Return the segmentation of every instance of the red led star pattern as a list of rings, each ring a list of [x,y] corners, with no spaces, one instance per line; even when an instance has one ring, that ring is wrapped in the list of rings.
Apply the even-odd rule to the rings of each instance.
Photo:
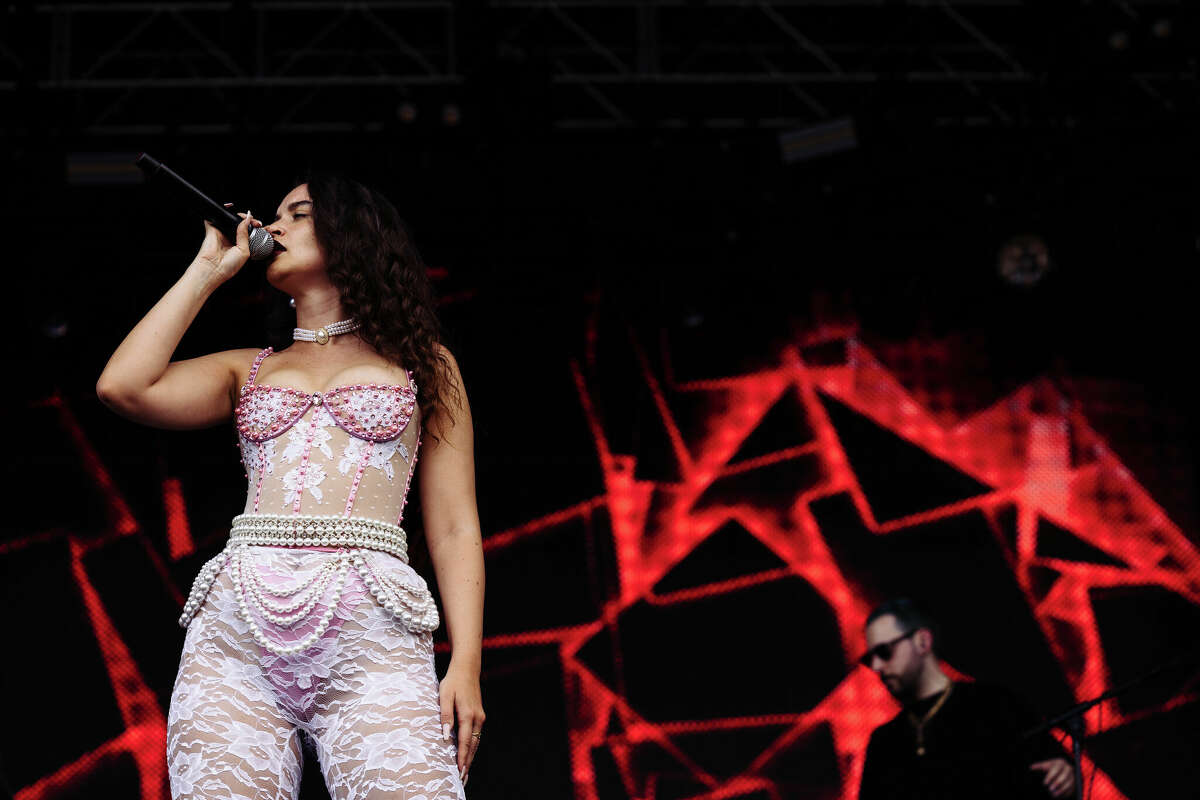
[[[639,367],[665,429],[680,480],[667,482],[637,479],[635,456],[614,451],[595,401],[605,388],[588,384],[588,362],[574,364],[573,375],[603,473],[604,493],[484,540],[489,554],[531,537],[553,537],[574,521],[604,512],[610,521],[619,573],[619,589],[595,620],[575,626],[487,637],[488,650],[554,645],[561,660],[573,785],[577,800],[602,800],[592,753],[607,750],[628,798],[658,798],[659,772],[641,768],[638,753],[652,748],[699,787],[691,800],[785,796],[772,770],[790,747],[821,726],[830,731],[836,755],[837,797],[855,798],[869,733],[895,713],[893,702],[876,679],[864,669],[853,669],[817,703],[804,713],[757,714],[716,719],[652,721],[581,659],[581,648],[636,603],[669,608],[799,576],[833,609],[847,668],[862,647],[861,629],[869,609],[843,573],[811,509],[815,502],[838,496],[850,497],[864,528],[881,537],[968,513],[982,513],[1001,538],[1000,509],[1018,509],[1015,546],[1006,545],[1012,572],[1077,698],[1085,699],[1112,687],[1089,595],[1094,588],[1156,585],[1200,605],[1200,554],[1098,436],[1077,408],[1048,383],[1029,384],[991,407],[951,424],[929,410],[847,330],[812,337],[785,351],[775,367],[721,380],[676,382],[667,368],[659,375],[638,350]],[[52,798],[123,753],[134,757],[142,800],[165,796],[165,717],[87,574],[82,557],[88,550],[141,529],[64,401],[50,400],[90,477],[107,496],[108,533],[91,541],[70,534],[71,569],[101,653],[124,732],[16,793],[20,800]],[[987,491],[960,502],[885,521],[877,519],[821,398],[831,398],[986,486]],[[732,520],[783,561],[785,566],[668,592],[655,592],[657,583],[705,539]],[[780,494],[775,503],[697,502],[716,481],[802,458],[820,465],[811,481]],[[680,747],[678,738],[700,731],[750,731],[766,728],[781,730],[736,776],[717,776]],[[793,393],[807,417],[810,440],[739,461],[736,453],[785,394]],[[1108,566],[1038,555],[1038,519],[1047,519],[1123,564]],[[178,480],[163,485],[168,557],[178,560],[194,550]],[[1156,710],[1126,714],[1113,702],[1086,719],[1092,734],[1198,700],[1194,692],[1178,694]],[[709,397],[708,410],[699,431],[685,436],[672,410],[671,397]],[[1124,797],[1107,775],[1084,757],[1091,795],[1098,800],[1119,800]],[[833,365],[805,363],[806,348],[833,341],[843,342],[845,358]],[[1033,579],[1037,568],[1050,568],[1058,576],[1047,588]],[[45,537],[4,543],[0,556]]]
[[[107,671],[113,699],[119,711],[124,731],[16,793],[17,800],[35,800],[64,796],[76,785],[85,785],[93,772],[101,770],[122,755],[131,756],[138,772],[139,797],[145,800],[164,797],[166,790],[166,716],[110,616],[83,563],[84,556],[91,550],[103,547],[114,539],[137,535],[140,531],[139,525],[79,423],[60,395],[53,395],[45,404],[57,411],[62,430],[74,445],[82,465],[104,496],[107,515],[107,531],[93,538],[67,534],[70,556],[70,568]],[[47,536],[36,536],[29,539],[7,542],[0,551],[0,556],[36,542],[46,541]],[[161,568],[162,564],[152,549],[146,548],[153,562]]]
[[[557,643],[564,668],[573,777],[577,800],[600,800],[591,752],[607,747],[629,798],[655,798],[656,775],[638,773],[634,753],[649,745],[666,753],[702,787],[690,800],[785,796],[770,774],[773,762],[795,742],[823,724],[832,731],[843,798],[856,798],[869,733],[897,710],[874,675],[855,669],[807,713],[651,722],[577,657],[582,645],[635,603],[682,604],[794,576],[805,579],[834,610],[848,666],[862,647],[861,630],[869,610],[844,577],[811,511],[813,502],[838,495],[849,495],[865,528],[881,537],[970,512],[982,512],[1000,538],[999,510],[1018,508],[1018,533],[1010,565],[1036,619],[1080,701],[1112,688],[1088,592],[1103,586],[1161,586],[1200,604],[1200,555],[1065,397],[1046,382],[1033,383],[957,424],[946,425],[925,407],[850,332],[833,330],[785,351],[776,368],[720,380],[677,382],[655,374],[639,350],[640,369],[664,424],[681,480],[668,484],[636,480],[634,456],[613,452],[595,401],[603,387],[588,386],[582,364],[573,369],[579,397],[590,424],[604,478],[605,495],[486,539],[489,552],[526,537],[553,537],[565,524],[605,507],[610,517],[620,573],[619,594],[594,622],[581,626],[488,638],[484,647],[506,648]],[[836,400],[989,488],[968,500],[887,521],[877,520],[821,401],[822,394]],[[787,567],[658,595],[653,586],[711,534],[732,519],[785,562]],[[779,498],[776,508],[734,503],[698,506],[697,501],[716,480],[792,459],[819,458],[819,478]],[[738,775],[719,779],[689,757],[673,737],[701,730],[743,730],[782,725],[786,729]],[[772,407],[788,392],[796,392],[815,435],[806,443],[742,461],[732,459]],[[1038,556],[1038,518],[1049,520],[1128,566],[1106,566]],[[711,394],[710,413],[700,436],[684,439],[667,398],[688,393]],[[1089,734],[1117,728],[1143,716],[1199,699],[1192,693],[1176,696],[1157,711],[1126,715],[1112,701],[1087,717]],[[844,340],[845,360],[833,366],[809,366],[800,355],[806,347]],[[1117,800],[1125,796],[1085,754],[1084,773],[1096,800]],[[1060,574],[1048,591],[1036,587],[1031,572],[1045,566]],[[665,495],[671,500],[652,509],[651,497]]]

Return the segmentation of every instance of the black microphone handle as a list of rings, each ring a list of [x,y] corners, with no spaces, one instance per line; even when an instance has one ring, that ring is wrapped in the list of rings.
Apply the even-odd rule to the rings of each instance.
[[[193,185],[166,165],[144,152],[135,159],[134,164],[142,170],[148,178],[159,178],[176,189],[177,194],[185,200],[202,216],[217,227],[232,241],[236,241],[236,230],[242,219]],[[250,238],[250,251],[252,259],[259,260],[269,257],[274,251],[274,241],[263,228],[252,228]]]

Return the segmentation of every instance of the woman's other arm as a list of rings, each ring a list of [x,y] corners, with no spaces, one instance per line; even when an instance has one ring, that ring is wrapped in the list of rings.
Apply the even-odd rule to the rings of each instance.
[[[484,569],[480,525],[476,506],[472,422],[457,363],[445,350],[450,368],[447,377],[459,390],[446,393],[451,411],[430,422],[430,434],[420,464],[420,489],[424,526],[444,609],[451,648],[451,661],[441,685],[441,711],[444,735],[450,731],[457,715],[458,767],[464,779],[480,740],[471,734],[479,731],[484,720],[479,681],[481,663]]]

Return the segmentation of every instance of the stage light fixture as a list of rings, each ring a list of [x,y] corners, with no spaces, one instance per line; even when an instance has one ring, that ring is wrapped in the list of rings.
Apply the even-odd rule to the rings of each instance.
[[[1009,284],[1022,287],[1032,287],[1041,282],[1054,266],[1048,248],[1042,236],[1034,234],[1020,234],[1012,237],[1005,241],[998,250],[996,264],[997,274]]]
[[[61,339],[66,337],[70,331],[69,323],[65,315],[60,312],[54,312],[44,319],[41,326],[41,332],[46,338],[53,339]]]
[[[408,102],[404,102],[397,107],[396,114],[397,118],[403,123],[410,124],[414,122],[417,116],[417,110],[416,106]]]

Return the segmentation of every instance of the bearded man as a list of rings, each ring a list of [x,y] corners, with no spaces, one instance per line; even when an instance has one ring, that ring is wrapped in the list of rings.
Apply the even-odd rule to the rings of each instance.
[[[1028,741],[1021,733],[1033,727],[1038,719],[1010,691],[997,687],[951,680],[944,672],[935,653],[935,637],[931,620],[910,600],[901,597],[880,605],[869,615],[865,630],[867,649],[859,661],[874,672],[903,707],[897,716],[871,733],[858,800],[982,800],[992,798],[1041,800],[1066,797],[1074,791],[1074,768],[1048,733]]]

